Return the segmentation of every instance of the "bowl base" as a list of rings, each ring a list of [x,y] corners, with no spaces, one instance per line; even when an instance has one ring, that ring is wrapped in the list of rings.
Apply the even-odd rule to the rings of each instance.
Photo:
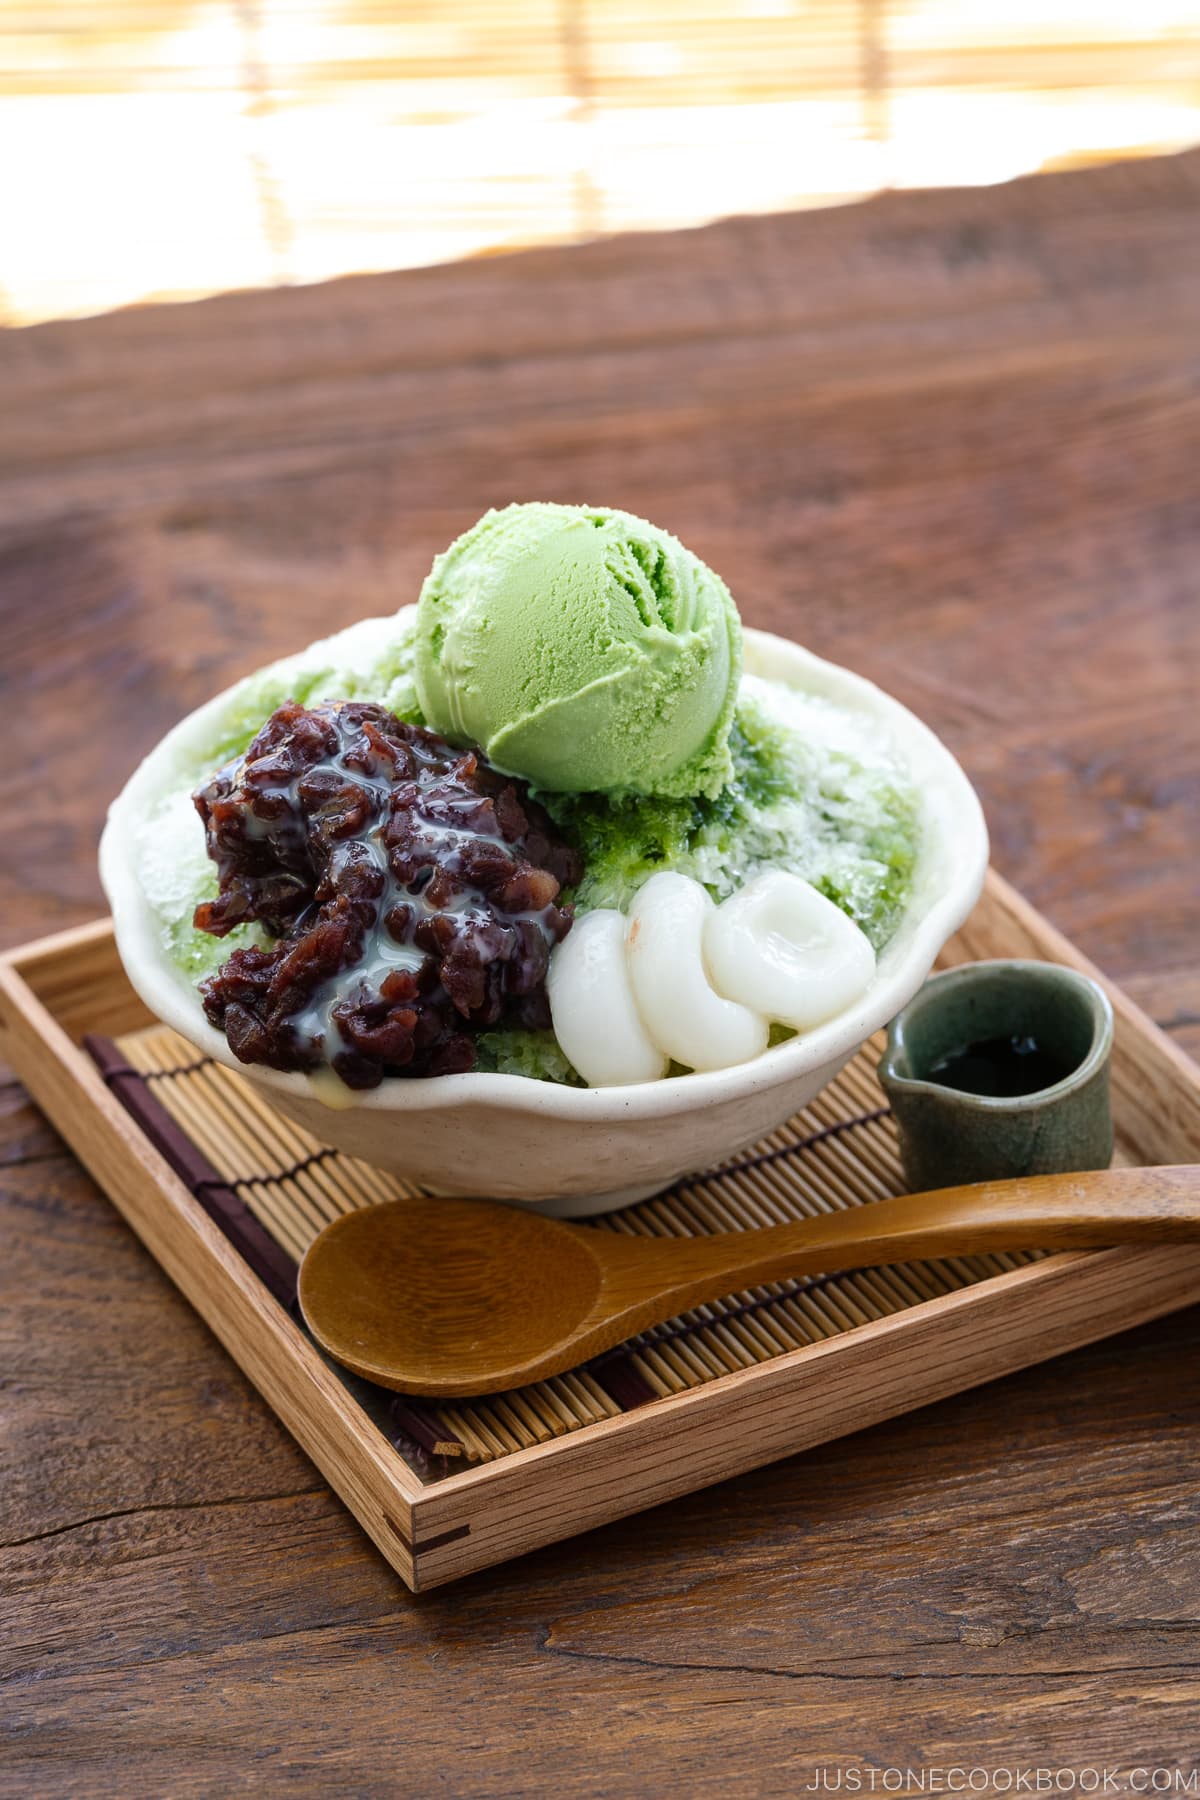
[[[597,1194],[573,1194],[542,1198],[498,1197],[492,1202],[552,1218],[571,1220],[599,1217],[649,1198],[662,1190],[663,1182],[649,1182]],[[436,1188],[428,1187],[428,1192],[438,1192]]]

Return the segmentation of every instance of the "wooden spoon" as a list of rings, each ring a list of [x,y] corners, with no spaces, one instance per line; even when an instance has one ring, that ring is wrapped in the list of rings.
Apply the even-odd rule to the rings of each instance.
[[[492,1202],[445,1198],[399,1200],[346,1214],[324,1229],[308,1250],[300,1271],[298,1299],[316,1340],[341,1364],[378,1384],[415,1395],[455,1397],[505,1390],[559,1373],[655,1324],[732,1293],[786,1278],[942,1256],[1038,1248],[1059,1250],[1200,1240],[1200,1167],[1182,1166],[1066,1174],[987,1183],[894,1198],[772,1228],[691,1238],[645,1239],[557,1221]]]

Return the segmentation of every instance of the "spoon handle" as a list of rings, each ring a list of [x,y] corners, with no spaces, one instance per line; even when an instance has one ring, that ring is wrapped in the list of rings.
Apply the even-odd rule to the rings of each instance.
[[[741,1289],[799,1276],[946,1256],[1033,1249],[1063,1250],[1200,1241],[1200,1168],[1186,1165],[1038,1176],[906,1195],[782,1226],[682,1240],[617,1239],[611,1259],[606,1244],[605,1304],[619,1314],[628,1333]]]

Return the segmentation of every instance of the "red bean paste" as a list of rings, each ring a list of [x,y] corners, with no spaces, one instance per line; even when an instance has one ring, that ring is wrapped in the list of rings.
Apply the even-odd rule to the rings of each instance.
[[[502,1023],[536,1028],[550,1025],[545,983],[550,951],[569,931],[573,908],[556,904],[561,889],[578,883],[583,865],[521,782],[499,774],[478,752],[456,750],[437,734],[402,723],[379,704],[329,702],[309,709],[291,700],[274,712],[243,756],[217,772],[193,796],[219,876],[218,897],[196,908],[195,926],[218,937],[256,921],[277,943],[239,948],[200,987],[206,1014],[240,1060],[283,1070],[311,1070],[328,1062],[348,1087],[370,1089],[386,1074],[432,1076],[474,1068],[477,1031]]]

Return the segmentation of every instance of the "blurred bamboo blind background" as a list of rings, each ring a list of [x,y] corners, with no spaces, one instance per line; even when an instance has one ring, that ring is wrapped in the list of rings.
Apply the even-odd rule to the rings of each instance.
[[[722,214],[829,203],[893,186],[991,182],[1042,167],[1178,148],[1200,139],[1200,0],[0,0],[0,320],[11,323],[235,287],[422,263],[623,229],[693,224]]]

